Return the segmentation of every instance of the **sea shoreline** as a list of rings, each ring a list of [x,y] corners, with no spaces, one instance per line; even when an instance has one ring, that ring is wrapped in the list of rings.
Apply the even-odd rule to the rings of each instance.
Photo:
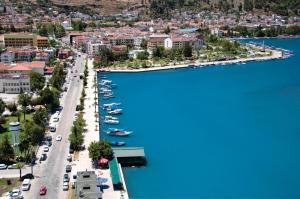
[[[186,68],[199,68],[213,66],[219,65],[238,64],[253,61],[262,61],[279,59],[283,59],[284,57],[283,52],[278,50],[271,50],[273,55],[260,57],[242,58],[238,59],[221,61],[201,62],[193,62],[185,64],[174,65],[168,66],[160,66],[147,68],[133,69],[114,69],[110,68],[104,69],[96,69],[97,72],[103,72],[124,73],[128,73],[147,72],[165,70],[179,69]]]

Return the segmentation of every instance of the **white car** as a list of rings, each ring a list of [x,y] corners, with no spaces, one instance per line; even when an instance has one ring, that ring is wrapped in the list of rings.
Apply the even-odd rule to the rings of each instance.
[[[57,141],[61,141],[62,140],[62,136],[61,135],[57,135],[56,140]]]
[[[3,169],[7,169],[7,165],[5,164],[0,164],[0,169],[2,170]]]
[[[18,189],[13,189],[11,193],[11,198],[14,199],[23,199],[23,195],[21,191]]]
[[[44,147],[43,151],[46,152],[48,152],[49,151],[49,147],[48,146],[44,146]]]
[[[69,187],[69,183],[68,182],[64,182],[63,185],[63,191],[68,191]]]
[[[24,179],[22,183],[22,188],[21,186],[22,191],[28,191],[29,190],[31,185],[30,180],[31,179]]]

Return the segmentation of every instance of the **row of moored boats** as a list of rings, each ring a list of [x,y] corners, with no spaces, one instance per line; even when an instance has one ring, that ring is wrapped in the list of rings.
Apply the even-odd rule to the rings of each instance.
[[[107,124],[108,125],[118,125],[120,122],[118,116],[118,115],[122,115],[123,111],[121,107],[121,103],[118,103],[114,102],[112,103],[106,103],[102,105],[102,107],[105,111],[106,113],[103,118],[102,116],[103,123]],[[117,85],[113,84],[111,80],[104,79],[102,80],[101,80],[99,84],[100,86],[99,92],[102,96],[103,99],[107,100],[115,97],[114,94],[113,89],[117,87]],[[106,134],[110,136],[125,137],[129,136],[129,135],[133,133],[131,131],[127,131],[123,129],[113,128],[109,128],[106,132]],[[113,146],[122,146],[126,144],[124,141],[112,141],[109,143]]]

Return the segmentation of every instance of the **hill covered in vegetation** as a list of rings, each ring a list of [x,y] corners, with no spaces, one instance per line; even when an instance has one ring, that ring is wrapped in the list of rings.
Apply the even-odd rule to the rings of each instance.
[[[174,10],[185,11],[195,11],[208,10],[228,12],[231,11],[240,11],[238,12],[247,11],[263,13],[272,14],[272,13],[285,16],[291,16],[300,14],[300,0],[150,0],[150,13],[152,17],[169,17],[170,13]]]

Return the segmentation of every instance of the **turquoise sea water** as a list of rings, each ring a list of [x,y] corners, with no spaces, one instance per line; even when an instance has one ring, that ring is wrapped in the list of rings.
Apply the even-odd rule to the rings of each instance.
[[[232,65],[218,66],[194,69],[186,69],[141,73],[131,74],[121,73],[107,74],[108,78],[114,81],[118,86],[115,99],[105,102],[121,102],[124,113],[120,118],[121,123],[119,127],[134,131],[131,137],[120,139],[126,141],[129,146],[144,146],[148,165],[142,168],[125,168],[124,172],[130,199],[147,199],[176,198],[180,199],[199,198],[300,198],[300,45],[300,39],[268,39],[265,43],[295,51],[295,56],[285,60],[281,60],[261,62],[253,62],[242,65]],[[105,139],[116,140],[106,136],[102,135]],[[103,125],[104,130],[108,126]]]

